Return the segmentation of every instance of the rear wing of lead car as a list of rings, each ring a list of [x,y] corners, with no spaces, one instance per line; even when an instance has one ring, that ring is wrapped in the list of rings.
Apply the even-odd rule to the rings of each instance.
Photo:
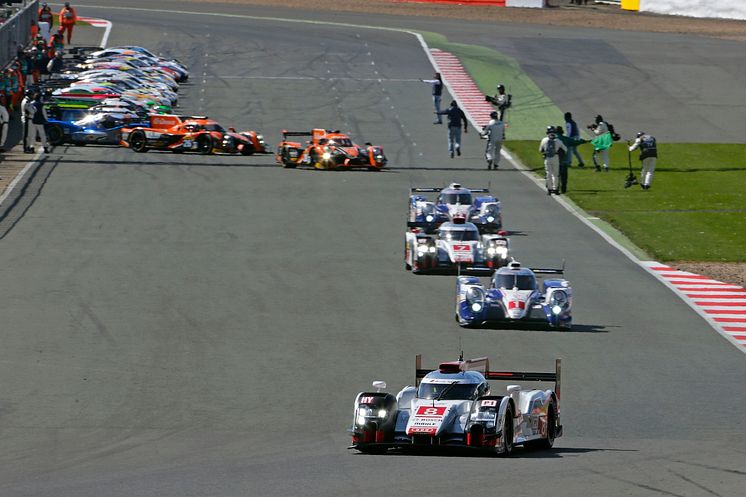
[[[561,359],[555,359],[555,372],[526,372],[504,371],[490,371],[488,358],[484,357],[482,358],[447,362],[441,363],[438,370],[445,373],[456,373],[460,371],[480,371],[488,380],[505,381],[523,381],[546,382],[555,382],[554,391],[558,399],[560,398],[561,386]],[[422,368],[422,358],[420,354],[416,355],[415,374],[415,385],[419,386],[420,380],[436,369],[430,369]]]
[[[437,193],[443,190],[448,187],[411,187],[410,190],[411,193]],[[472,193],[489,193],[489,188],[467,188]]]

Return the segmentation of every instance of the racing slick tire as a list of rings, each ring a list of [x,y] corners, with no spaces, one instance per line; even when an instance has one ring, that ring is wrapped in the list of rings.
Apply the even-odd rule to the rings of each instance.
[[[136,130],[131,133],[128,141],[129,145],[132,150],[136,152],[141,153],[147,152],[147,140],[145,134],[142,130]]]
[[[54,124],[46,128],[47,139],[50,145],[55,146],[61,145],[64,141],[64,132],[61,126]]]
[[[499,457],[510,457],[513,450],[513,439],[514,435],[513,430],[514,430],[513,423],[513,412],[512,407],[508,406],[504,417],[501,440],[502,440],[498,453]]]
[[[198,152],[203,155],[211,154],[214,146],[212,137],[207,134],[203,134],[198,136],[196,140]]]
[[[547,412],[547,437],[537,442],[537,447],[545,449],[552,449],[556,436],[556,411],[555,406],[553,402],[551,402],[548,407]]]
[[[246,156],[250,156],[254,154],[254,149],[253,145],[245,144],[244,144],[240,151],[241,155]]]
[[[280,157],[282,164],[284,168],[296,168],[298,164],[290,159],[288,150],[286,148],[282,148],[281,152],[280,153]]]

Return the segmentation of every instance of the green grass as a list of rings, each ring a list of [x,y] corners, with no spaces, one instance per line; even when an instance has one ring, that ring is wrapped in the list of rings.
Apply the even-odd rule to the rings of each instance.
[[[651,190],[643,192],[638,185],[627,189],[622,188],[628,171],[625,143],[616,142],[610,153],[611,171],[607,173],[595,173],[590,156],[592,149],[590,144],[580,146],[580,152],[586,160],[586,169],[572,167],[569,172],[568,195],[583,210],[608,222],[626,234],[634,243],[660,261],[691,260],[716,261],[746,261],[746,144],[659,144],[659,158]],[[508,141],[505,146],[518,157],[525,165],[543,177],[543,160],[538,151],[538,140]],[[640,164],[635,151],[632,158],[633,170],[639,179]]]
[[[435,33],[421,32],[429,47],[447,51],[457,56],[480,89],[486,94],[493,95],[496,91],[496,83],[502,83],[513,97],[513,106],[509,109],[505,119],[508,126],[507,133],[509,138],[519,140],[540,138],[543,130],[550,124],[564,122],[563,113],[523,71],[516,60],[486,47],[449,42],[444,36]]]

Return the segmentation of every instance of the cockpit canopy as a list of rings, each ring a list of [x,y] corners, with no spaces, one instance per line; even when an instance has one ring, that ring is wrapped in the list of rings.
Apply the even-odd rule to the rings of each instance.
[[[470,223],[457,224],[449,223],[443,223],[438,230],[438,238],[447,241],[478,241],[480,238],[478,229],[474,224]]]
[[[453,205],[457,204],[466,205],[471,205],[473,201],[471,192],[465,189],[461,189],[455,190],[448,189],[441,192],[438,199],[439,203],[447,205]]]
[[[536,277],[531,272],[506,272],[498,271],[493,275],[492,286],[495,288],[499,288],[525,290],[535,290],[537,287]]]

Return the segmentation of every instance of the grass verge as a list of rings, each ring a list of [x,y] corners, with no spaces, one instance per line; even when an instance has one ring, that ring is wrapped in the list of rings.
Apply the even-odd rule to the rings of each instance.
[[[617,141],[610,153],[611,171],[607,173],[596,173],[592,165],[590,144],[581,146],[580,151],[586,162],[586,168],[572,167],[569,172],[568,195],[583,210],[608,222],[626,234],[634,243],[660,261],[694,260],[709,261],[746,261],[746,255],[746,154],[746,144],[659,144],[659,158],[651,190],[643,191],[638,185],[627,189],[623,188],[628,169],[628,157],[625,144]],[[543,160],[538,151],[538,142],[534,140],[508,141],[505,146],[528,167],[541,176],[544,175]],[[639,177],[639,164],[636,151],[632,157],[633,172]]]

